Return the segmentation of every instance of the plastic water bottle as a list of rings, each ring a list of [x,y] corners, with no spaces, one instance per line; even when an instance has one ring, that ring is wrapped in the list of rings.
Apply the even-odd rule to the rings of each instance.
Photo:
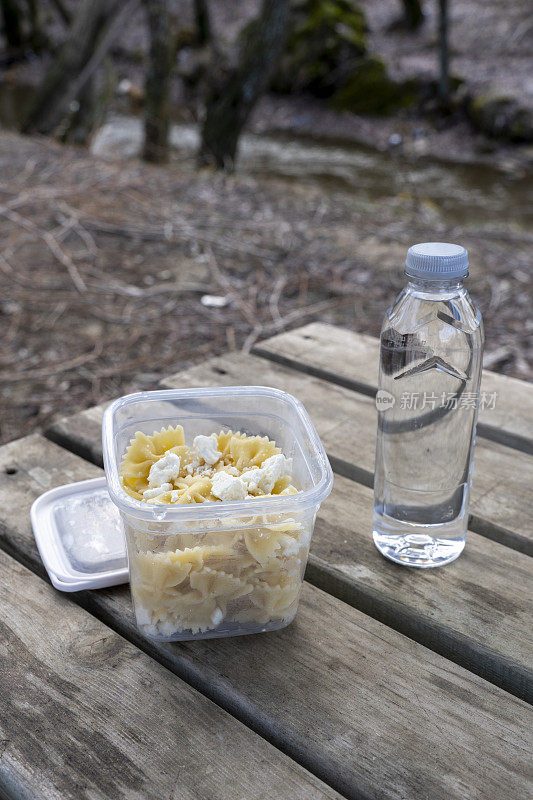
[[[379,384],[377,396],[378,426],[375,468],[373,537],[377,549],[390,560],[410,566],[431,567],[447,564],[459,556],[465,546],[484,340],[482,319],[462,283],[468,272],[468,253],[462,246],[442,243],[416,244],[408,250],[405,270],[409,281],[385,316],[381,334]]]

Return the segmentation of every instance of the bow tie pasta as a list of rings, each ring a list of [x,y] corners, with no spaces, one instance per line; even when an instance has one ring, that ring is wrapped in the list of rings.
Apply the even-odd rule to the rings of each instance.
[[[308,552],[313,520],[283,513],[242,516],[242,509],[239,518],[228,520],[210,518],[199,522],[159,523],[162,532],[137,528],[125,521],[130,570],[130,583],[138,624],[146,634],[162,639],[189,638],[211,631],[217,635],[281,627],[294,617]],[[123,489],[135,499],[151,505],[230,502],[292,494],[299,492],[291,482],[292,461],[268,438],[229,431],[207,436],[196,436],[190,446],[186,445],[183,427],[166,427],[150,436],[138,432],[125,452],[121,467]]]

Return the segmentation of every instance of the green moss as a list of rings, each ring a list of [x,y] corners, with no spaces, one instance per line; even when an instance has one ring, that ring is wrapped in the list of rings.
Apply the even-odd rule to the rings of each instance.
[[[308,91],[318,97],[330,99],[333,108],[371,114],[384,114],[410,104],[416,96],[416,88],[413,83],[396,83],[389,78],[384,64],[380,59],[368,56],[366,42],[367,27],[364,13],[357,4],[348,0],[303,0],[295,5],[285,54],[273,82],[272,89],[282,92]]]
[[[291,15],[291,26],[284,56],[273,82],[273,88],[278,91],[286,92],[309,91],[320,97],[328,97],[333,94],[357,61],[366,54],[366,23],[364,14],[356,3],[345,0],[303,0],[295,5]]]
[[[395,82],[388,77],[384,63],[378,58],[369,57],[359,64],[349,79],[336,91],[331,100],[332,106],[338,110],[348,110],[356,113],[380,115],[386,114],[403,107],[410,105],[416,97],[416,83],[412,81],[401,83]]]

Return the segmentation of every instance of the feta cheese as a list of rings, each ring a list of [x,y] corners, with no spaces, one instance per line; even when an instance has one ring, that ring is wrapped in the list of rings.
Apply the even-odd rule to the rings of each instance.
[[[290,475],[292,468],[292,459],[288,459],[281,453],[267,458],[262,464],[260,469],[263,473],[263,477],[260,486],[261,490],[266,494],[271,492],[276,482],[285,475]]]
[[[136,602],[135,611],[137,622],[140,626],[150,625],[151,621],[151,616],[147,609],[142,606]]]
[[[161,494],[167,491],[171,491],[173,487],[171,483],[164,483],[160,486],[148,489],[143,492],[143,499],[150,499],[156,497]]]
[[[282,534],[279,540],[285,556],[297,555],[299,551],[300,547],[300,542],[297,538],[290,536],[286,534]]]
[[[247,497],[247,489],[241,478],[232,476],[223,470],[214,474],[212,480],[212,494],[219,499],[224,501],[243,500]]]
[[[204,477],[212,477],[215,471],[212,466],[205,464],[205,465],[197,468],[196,473],[196,474],[201,476]]]
[[[213,465],[219,461],[223,454],[217,449],[218,444],[216,434],[209,435],[211,436],[200,435],[196,436],[193,441],[193,448],[198,457],[203,460],[206,464]]]
[[[239,476],[240,474],[239,470],[235,467],[231,466],[226,466],[222,469],[231,475],[235,476]]]
[[[290,475],[292,468],[292,459],[287,459],[284,455],[280,453],[267,458],[259,468],[248,470],[242,474],[241,479],[246,486],[249,492],[255,494],[270,494],[276,482],[282,477],[286,475]]]
[[[173,620],[167,620],[159,621],[158,625],[154,627],[156,636],[171,636],[175,634],[176,630],[179,626]]]
[[[219,625],[223,618],[223,614],[220,608],[216,607],[214,611],[211,616],[211,621],[213,626],[215,627]]]
[[[261,469],[257,467],[255,467],[247,471],[246,471],[240,476],[247,489],[249,493],[255,494],[259,492],[259,484],[263,476],[263,473]]]
[[[163,457],[153,464],[150,470],[148,480],[150,488],[160,487],[162,484],[167,483],[175,479],[179,476],[181,459],[176,453],[167,452]]]

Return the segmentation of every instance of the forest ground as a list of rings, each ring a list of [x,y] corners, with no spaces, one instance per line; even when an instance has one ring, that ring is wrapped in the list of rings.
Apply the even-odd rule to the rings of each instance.
[[[399,192],[374,198],[327,184],[239,172],[231,176],[196,171],[190,160],[175,158],[166,169],[147,165],[137,160],[103,161],[80,149],[68,148],[50,141],[5,133],[0,136],[0,218],[2,295],[0,301],[0,380],[2,384],[1,438],[4,442],[46,425],[50,420],[135,389],[154,388],[162,376],[223,351],[244,348],[283,329],[319,319],[378,336],[383,313],[404,282],[403,263],[407,246],[428,236],[465,243],[470,252],[472,268],[469,286],[485,317],[488,364],[509,374],[531,379],[532,333],[529,254],[532,237],[520,226],[470,225],[441,212],[419,195]],[[220,297],[221,307],[206,305],[205,294]]]
[[[319,180],[278,172],[258,172],[245,166],[232,176],[195,171],[193,161],[177,151],[167,168],[152,167],[122,156],[108,160],[48,140],[24,138],[4,130],[0,135],[0,235],[2,239],[0,317],[0,374],[3,410],[0,420],[0,441],[7,441],[47,425],[52,419],[129,391],[155,387],[161,376],[228,349],[250,348],[256,340],[317,318],[378,336],[382,315],[404,282],[402,267],[408,245],[429,237],[463,242],[470,252],[472,266],[469,287],[485,318],[487,366],[531,381],[533,348],[529,214],[524,189],[532,154],[530,147],[501,144],[474,133],[466,121],[454,118],[426,119],[413,112],[377,119],[334,113],[316,99],[267,95],[261,102],[250,125],[258,140],[281,131],[291,146],[312,136],[313,170],[324,173]],[[498,0],[467,0],[452,4],[453,72],[461,72],[478,91],[512,92],[525,106],[532,103],[533,91],[526,56],[533,32],[525,0],[510,0],[503,9]],[[382,0],[362,0],[369,19],[371,47],[386,59],[393,77],[436,72],[433,3],[422,31],[414,35],[387,31],[401,4]],[[349,186],[345,184],[345,163],[331,164],[331,148],[337,142],[364,142],[383,151],[379,192],[362,190],[357,181],[374,170],[374,156],[361,149]],[[465,184],[458,209],[432,197],[429,187],[438,163],[445,161],[451,170],[462,161],[472,165],[474,186]],[[118,77],[142,85],[142,69],[138,56],[147,45],[139,13],[131,18],[124,46],[116,57]],[[254,15],[257,0],[216,0],[214,22],[217,35],[233,38],[243,14]],[[13,65],[4,76],[7,86],[34,84],[42,73],[43,63]],[[174,98],[177,119],[193,120],[176,85]],[[388,142],[392,133],[400,133],[403,143],[392,152]],[[427,163],[427,169],[409,178],[410,163]],[[205,295],[217,295],[222,306],[206,305]],[[437,176],[446,190],[448,166]],[[118,100],[112,112],[125,110]]]

